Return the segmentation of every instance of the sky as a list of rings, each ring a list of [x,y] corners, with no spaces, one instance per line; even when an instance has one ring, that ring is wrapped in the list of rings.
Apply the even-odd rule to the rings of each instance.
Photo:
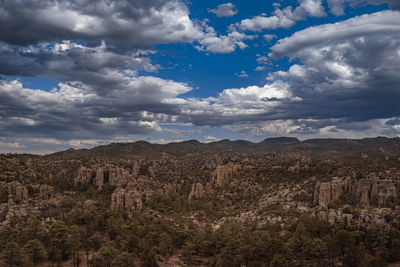
[[[255,1],[115,0],[2,0],[0,4],[0,152],[45,154],[70,148],[87,148],[114,142],[131,142],[142,140],[157,143],[176,142],[193,139],[209,142],[225,139],[243,139],[257,142],[269,137],[292,136],[302,140],[312,138],[359,138],[381,136],[400,137],[400,0],[293,0]]]

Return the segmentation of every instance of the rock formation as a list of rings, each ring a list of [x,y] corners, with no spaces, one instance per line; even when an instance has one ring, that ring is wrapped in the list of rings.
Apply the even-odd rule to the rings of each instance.
[[[119,186],[123,187],[127,184],[131,176],[128,170],[126,170],[117,166],[111,166],[105,165],[105,166],[89,168],[83,166],[79,168],[77,177],[74,180],[75,184],[81,183],[84,184],[92,184],[96,185],[100,190],[104,184],[109,183],[114,186]]]
[[[193,183],[191,193],[189,195],[189,201],[193,199],[200,199],[205,197],[205,191],[203,185],[200,183]]]
[[[8,185],[8,200],[9,204],[20,203],[24,202],[24,201],[28,200],[29,196],[27,187],[23,185],[18,182],[13,182]]]
[[[395,180],[374,178],[369,177],[369,178],[359,180],[348,178],[335,178],[330,182],[323,183],[317,182],[314,193],[314,204],[325,207],[340,200],[350,200],[354,202],[359,203],[364,207],[372,205],[381,207],[385,205],[388,199],[393,198],[398,198],[399,194],[396,184],[399,184],[400,182]]]
[[[109,182],[111,185],[116,186],[125,186],[127,183],[130,177],[129,171],[126,170],[118,167],[113,167],[115,168],[109,168],[108,171],[108,181],[106,180],[105,182]]]
[[[125,189],[116,189],[112,195],[111,198],[111,209],[115,210],[122,209],[133,212],[140,212],[142,209],[142,200],[141,195],[137,192],[133,190]]]
[[[41,199],[49,199],[53,197],[54,193],[54,189],[53,187],[49,185],[43,184],[38,186],[38,197]]]
[[[99,167],[101,168],[97,168],[96,173],[96,175],[93,181],[94,184],[98,186],[98,188],[101,188],[103,185],[105,181],[104,182],[105,177],[104,173],[103,168]]]
[[[84,166],[82,166],[78,169],[78,173],[77,176],[74,180],[74,183],[77,184],[79,183],[86,184],[90,183],[93,175],[93,170]]]
[[[236,164],[230,163],[229,164],[223,165],[219,165],[216,169],[213,175],[213,182],[215,182],[218,187],[220,187],[229,184],[233,177],[238,175],[239,174],[240,166]]]
[[[139,177],[140,173],[140,165],[138,161],[135,161],[132,168],[132,176],[136,178]]]
[[[156,176],[155,172],[155,168],[152,166],[151,165],[148,169],[148,175],[151,177],[155,177]]]

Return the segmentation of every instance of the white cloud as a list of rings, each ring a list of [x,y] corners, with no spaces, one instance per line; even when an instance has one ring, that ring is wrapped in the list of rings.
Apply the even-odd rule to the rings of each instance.
[[[263,71],[267,68],[264,66],[258,66],[253,70],[258,71]]]
[[[351,38],[355,40],[359,38],[375,35],[385,35],[383,34],[392,35],[400,32],[400,12],[394,11],[383,11],[369,15],[364,15],[347,20],[339,23],[310,27],[305,30],[297,32],[291,36],[280,40],[271,48],[272,52],[270,56],[275,58],[285,56],[290,56],[305,48],[319,44],[323,46],[329,43],[340,43],[345,39]]]
[[[243,70],[239,73],[235,73],[235,75],[241,78],[248,78],[249,76],[246,71]]]
[[[256,60],[258,64],[265,65],[270,65],[272,64],[271,59],[265,56],[261,56],[256,59]]]
[[[234,26],[243,31],[250,31],[259,32],[265,30],[271,30],[279,28],[289,28],[296,24],[296,21],[304,20],[308,17],[321,17],[326,16],[325,10],[322,4],[322,0],[299,0],[299,6],[293,10],[292,6],[289,6],[283,9],[281,9],[279,5],[275,5],[275,10],[272,16],[266,16],[266,14],[259,15],[254,17],[250,19],[245,19],[238,23]],[[269,38],[272,36],[266,36]]]
[[[218,36],[213,27],[206,26],[206,33],[203,38],[199,41],[200,45],[194,47],[198,50],[201,51],[216,53],[230,53],[235,51],[237,47],[243,50],[248,46],[242,41],[247,39],[251,39],[254,37],[239,32],[234,30],[230,32],[226,35],[222,35]]]
[[[256,32],[261,31],[267,29],[275,29],[279,26],[280,22],[280,21],[279,17],[275,16],[269,17],[261,16],[257,16],[250,19],[245,19],[241,21],[239,25],[238,25],[240,30],[245,31],[254,31]]]
[[[295,9],[294,14],[297,17],[303,18],[307,16],[314,17],[321,17],[326,16],[325,10],[322,4],[322,0],[300,0],[300,6]]]
[[[267,42],[271,42],[272,40],[277,38],[278,37],[274,34],[264,34],[263,37]]]
[[[203,136],[204,141],[207,143],[219,141],[222,139],[212,136]]]
[[[230,3],[224,3],[226,4],[221,4],[215,9],[211,9],[207,10],[211,13],[213,13],[218,17],[231,17],[237,14],[238,13],[238,9],[236,8],[234,4]]]
[[[328,1],[328,5],[331,13],[332,13],[337,16],[343,15],[344,14],[345,4],[346,0],[326,0]]]
[[[73,139],[75,140],[70,140],[69,139],[68,144],[74,147],[78,147],[78,148],[90,146],[95,146],[100,144],[102,143],[98,140],[90,139],[85,139],[81,140]]]
[[[400,97],[400,80],[398,74],[400,70],[400,11],[383,11],[373,14],[365,15],[337,23],[311,27],[296,33],[289,37],[281,40],[271,48],[271,56],[275,58],[286,56],[291,60],[297,59],[300,63],[294,64],[286,71],[279,71],[269,75],[267,84],[263,86],[252,86],[236,89],[226,89],[215,97],[197,100],[189,100],[182,111],[184,116],[195,125],[223,126],[232,130],[259,135],[271,134],[275,135],[330,136],[354,136],[362,134],[369,135],[398,135],[400,123],[393,122],[389,125],[389,118],[395,118],[400,112],[397,101]],[[378,121],[383,125],[370,129]],[[269,62],[260,57],[259,62]]]

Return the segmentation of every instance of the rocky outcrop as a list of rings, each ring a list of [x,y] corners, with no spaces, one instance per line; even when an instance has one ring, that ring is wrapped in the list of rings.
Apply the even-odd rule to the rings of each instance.
[[[192,189],[188,199],[189,201],[193,199],[201,199],[205,197],[205,191],[203,185],[200,183],[195,183],[192,185]]]
[[[77,176],[74,180],[75,185],[79,183],[84,184],[88,184],[90,183],[93,176],[93,170],[84,166],[82,166],[78,169],[78,173]]]
[[[11,204],[17,203],[21,203],[27,200],[28,200],[29,196],[27,187],[23,185],[18,182],[13,182],[8,185],[8,203]]]
[[[117,166],[111,166],[105,165],[105,166],[89,168],[83,166],[79,168],[77,177],[74,179],[75,184],[81,183],[84,184],[92,184],[96,185],[100,190],[104,184],[108,183],[114,186],[118,186],[122,187],[127,184],[131,176],[128,170],[126,170]]]
[[[316,214],[320,219],[327,221],[331,224],[340,223],[350,223],[353,219],[353,215],[351,214],[346,214],[344,213],[340,210],[333,210],[333,209],[326,212],[327,211],[321,211]]]
[[[390,198],[395,199],[399,196],[399,190],[396,186],[400,182],[392,179],[367,178],[358,180],[349,178],[335,178],[330,182],[320,183],[319,181],[316,185],[314,193],[314,205],[326,207],[339,201],[339,200],[346,201],[350,201],[358,203],[365,207],[369,205],[383,207]]]
[[[399,217],[400,213],[400,209],[393,210],[388,208],[376,208],[370,207],[366,209],[359,209],[355,214],[351,214],[343,211],[344,209],[316,210],[314,213],[314,215],[323,220],[328,221],[331,225],[338,223],[350,224],[354,226],[361,227],[370,227],[376,225],[385,225],[390,228],[388,221],[384,218],[388,215],[392,216],[397,221]],[[348,208],[352,206],[347,206]]]
[[[233,177],[237,176],[238,175],[240,170],[240,166],[236,164],[230,163],[225,165],[220,165],[218,166],[213,174],[213,182],[219,187],[229,184]]]
[[[148,169],[148,173],[149,177],[155,177],[156,176],[155,167],[154,166],[150,166]]]
[[[370,196],[370,202],[376,205],[381,206],[385,205],[387,200],[389,200],[389,198],[397,198],[398,196],[398,190],[396,187],[394,182],[389,180],[374,180],[373,183]]]
[[[142,199],[141,195],[137,192],[133,190],[125,189],[116,189],[112,195],[111,198],[111,209],[114,210],[123,209],[132,212],[140,212],[142,209]]]
[[[49,185],[43,184],[38,186],[38,198],[43,199],[49,199],[53,197],[54,193],[54,189],[53,187]]]
[[[105,178],[104,172],[103,168],[99,167],[96,171],[96,175],[93,181],[94,184],[98,186],[98,188],[101,188],[103,186]]]
[[[103,184],[105,183],[109,183],[114,186],[124,186],[127,184],[130,177],[129,171],[126,170],[118,167],[114,167],[106,169],[102,172],[104,172],[103,177]]]
[[[138,161],[135,161],[132,168],[132,176],[136,178],[139,177],[140,173],[140,165]]]

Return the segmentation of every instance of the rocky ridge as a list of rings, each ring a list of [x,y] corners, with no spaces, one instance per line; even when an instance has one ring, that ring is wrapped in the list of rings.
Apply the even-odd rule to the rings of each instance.
[[[370,177],[357,180],[349,177],[343,178],[335,178],[330,182],[320,183],[322,182],[317,182],[314,194],[314,205],[317,205],[326,207],[339,201],[344,200],[351,201],[364,207],[373,206],[383,207],[387,201],[398,198],[398,191],[400,191],[400,175],[390,176],[389,175],[382,179],[371,175]]]

